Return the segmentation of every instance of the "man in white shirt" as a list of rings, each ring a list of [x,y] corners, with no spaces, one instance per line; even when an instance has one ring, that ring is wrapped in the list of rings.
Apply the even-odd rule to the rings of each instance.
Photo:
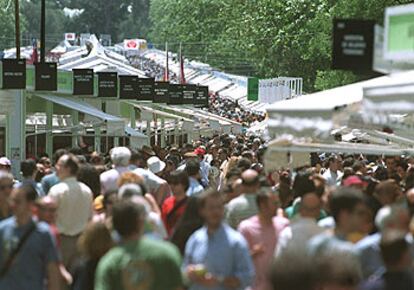
[[[325,179],[328,186],[333,187],[337,186],[338,181],[341,176],[341,172],[339,170],[340,162],[338,158],[335,156],[331,156],[328,160],[328,166],[329,166],[327,170],[323,175]]]
[[[48,195],[56,200],[58,206],[57,211],[57,217],[56,224],[61,235],[61,245],[63,262],[66,267],[70,269],[78,256],[77,247],[77,242],[78,238],[85,228],[92,215],[92,205],[93,195],[89,187],[82,183],[77,181],[76,176],[79,166],[77,158],[71,154],[64,154],[56,164],[57,174],[61,182],[51,188]]]
[[[130,170],[128,167],[131,156],[131,152],[128,148],[124,147],[114,147],[110,152],[111,160],[113,164],[114,168],[105,172],[100,175],[101,191],[103,194],[108,193],[117,192],[118,188],[117,182],[121,174]]]

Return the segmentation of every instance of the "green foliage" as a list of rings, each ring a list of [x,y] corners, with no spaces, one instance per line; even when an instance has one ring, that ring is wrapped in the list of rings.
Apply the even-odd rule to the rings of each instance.
[[[5,48],[14,47],[15,40],[14,35],[15,32],[14,27],[14,6],[12,2],[8,7],[9,1],[10,0],[0,0],[0,50]]]
[[[209,63],[228,70],[234,65],[239,69],[233,71],[250,74],[242,68],[247,68],[260,77],[291,76],[303,77],[305,92],[326,89],[368,77],[347,72],[331,70],[331,45],[332,22],[334,18],[354,18],[373,19],[382,24],[385,7],[412,2],[408,0],[193,0],[151,0],[150,13],[152,24],[151,38],[155,42],[173,41],[198,42],[198,48],[194,45],[184,50],[185,56],[203,60],[209,60],[209,56],[214,53]]]

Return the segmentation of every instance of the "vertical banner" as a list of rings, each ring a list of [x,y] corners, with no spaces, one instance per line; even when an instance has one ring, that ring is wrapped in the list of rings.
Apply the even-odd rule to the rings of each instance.
[[[249,77],[248,80],[248,86],[247,91],[248,89],[247,95],[247,99],[250,101],[258,101],[259,97],[259,79],[255,77]]]
[[[374,46],[374,32],[375,22],[370,20],[338,19],[334,19],[333,24],[333,41],[332,64],[332,69],[337,69],[367,72],[373,70]]]
[[[111,97],[116,98],[118,94],[118,77],[117,72],[98,72],[98,97]]]
[[[93,69],[74,69],[72,70],[73,74],[73,95],[93,95],[94,91],[94,73]]]
[[[123,76],[119,76],[120,94],[119,93],[120,99],[137,99],[138,93],[138,76],[122,75]]]
[[[142,101],[153,101],[154,93],[154,82],[155,82],[154,78],[138,78],[137,84],[138,86],[138,91],[137,100]]]
[[[197,89],[195,97],[194,102],[195,107],[201,108],[208,107],[209,105],[209,90],[208,86],[197,86]]]
[[[168,104],[175,105],[179,105],[183,104],[183,86],[179,84],[170,84],[169,93],[169,100]]]
[[[195,103],[195,99],[197,91],[197,87],[196,85],[192,85],[188,84],[190,85],[183,85],[183,104],[187,104],[194,105]]]
[[[169,90],[170,84],[167,82],[155,82],[154,85],[154,95],[153,102],[156,103],[169,103]]]
[[[50,63],[44,62],[46,63],[36,63],[35,66],[35,90],[38,91],[56,91],[57,89],[57,64],[55,63]]]

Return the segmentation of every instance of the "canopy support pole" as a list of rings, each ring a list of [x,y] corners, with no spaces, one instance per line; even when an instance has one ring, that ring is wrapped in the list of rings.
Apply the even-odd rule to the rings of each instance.
[[[71,114],[73,125],[75,128],[76,132],[72,132],[75,133],[72,137],[72,148],[77,147],[78,145],[78,139],[77,134],[79,130],[78,126],[79,124],[79,112],[75,110],[73,110],[72,109]]]
[[[101,128],[99,127],[95,127],[94,129],[95,133],[94,142],[94,151],[95,151],[99,153],[101,152]]]
[[[165,119],[163,118],[161,118],[161,148],[165,148],[166,147],[165,136]]]
[[[53,102],[47,101],[46,104],[46,135],[45,133],[46,139],[46,152],[50,158],[53,154],[53,106],[54,106]]]

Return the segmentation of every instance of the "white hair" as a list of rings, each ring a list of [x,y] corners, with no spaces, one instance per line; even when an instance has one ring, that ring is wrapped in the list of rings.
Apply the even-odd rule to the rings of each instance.
[[[143,193],[141,188],[139,185],[131,183],[127,183],[129,184],[125,184],[119,189],[118,194],[119,199],[128,199],[133,197],[134,196],[143,196]]]
[[[400,205],[396,205],[388,206],[390,205],[386,206],[385,206],[379,210],[375,218],[375,224],[380,231],[384,231],[385,230],[391,226],[400,222],[400,217],[401,212],[407,211],[407,209]]]
[[[131,151],[126,147],[116,147],[111,150],[110,154],[112,162],[115,166],[128,166],[131,156]]]

